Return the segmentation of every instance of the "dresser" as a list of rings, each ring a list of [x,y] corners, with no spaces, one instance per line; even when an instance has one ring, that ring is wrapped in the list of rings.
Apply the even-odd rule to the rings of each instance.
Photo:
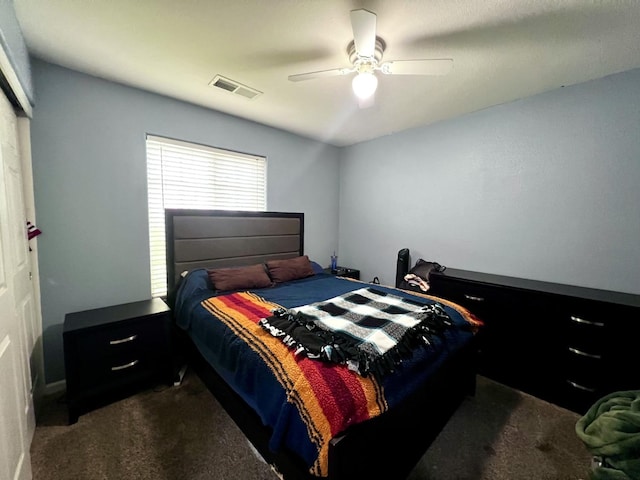
[[[171,384],[173,380],[173,364],[171,348],[171,316],[169,307],[159,298],[72,313],[65,315],[63,337],[67,392],[66,396],[70,424],[75,423],[81,413],[127,395],[145,386],[160,382]]]
[[[502,383],[582,414],[597,400],[608,393],[621,390],[640,389],[640,370],[637,365],[640,337],[640,296],[616,292],[447,268],[444,272],[432,272],[430,278],[430,294],[454,301],[466,307],[486,323],[478,336],[478,373]]]

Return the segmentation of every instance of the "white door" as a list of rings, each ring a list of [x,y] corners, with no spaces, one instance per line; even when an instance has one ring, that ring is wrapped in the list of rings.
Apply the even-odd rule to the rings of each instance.
[[[0,384],[0,479],[24,480],[32,478],[29,449],[35,426],[30,367],[29,361],[35,345],[35,312],[33,288],[30,279],[30,261],[28,250],[24,199],[16,114],[5,95],[0,92]]]

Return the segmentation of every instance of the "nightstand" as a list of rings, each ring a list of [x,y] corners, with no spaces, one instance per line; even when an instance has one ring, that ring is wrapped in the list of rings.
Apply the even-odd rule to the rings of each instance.
[[[69,424],[75,423],[82,412],[124,397],[153,382],[173,383],[173,365],[171,347],[171,313],[169,308],[161,299],[148,300],[66,314],[64,324],[63,335]]]
[[[354,279],[359,280],[360,278],[360,271],[352,268],[342,267],[338,266],[336,271],[332,272],[330,268],[325,268],[323,272],[331,274],[341,277],[345,277]]]

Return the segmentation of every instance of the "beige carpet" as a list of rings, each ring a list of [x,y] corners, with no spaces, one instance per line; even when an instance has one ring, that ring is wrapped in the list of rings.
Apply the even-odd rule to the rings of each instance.
[[[410,476],[408,480],[588,480],[591,457],[574,431],[579,415],[479,376],[476,396],[466,400],[422,458]]]
[[[34,480],[152,479],[157,480],[278,480],[270,468],[253,454],[245,438],[194,373],[188,372],[181,386],[146,391],[81,416],[76,424],[68,426],[65,404],[55,398],[46,403],[40,414],[31,450]],[[578,415],[480,377],[476,395],[466,400],[411,474],[409,480],[575,480],[588,478],[590,456],[573,431]]]

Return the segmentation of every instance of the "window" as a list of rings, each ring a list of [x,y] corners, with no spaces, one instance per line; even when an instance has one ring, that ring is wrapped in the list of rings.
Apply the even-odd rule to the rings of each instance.
[[[148,135],[146,139],[150,246],[151,282],[151,293],[154,297],[167,295],[166,273],[165,208],[218,209],[261,211],[266,210],[266,158],[195,144]]]

